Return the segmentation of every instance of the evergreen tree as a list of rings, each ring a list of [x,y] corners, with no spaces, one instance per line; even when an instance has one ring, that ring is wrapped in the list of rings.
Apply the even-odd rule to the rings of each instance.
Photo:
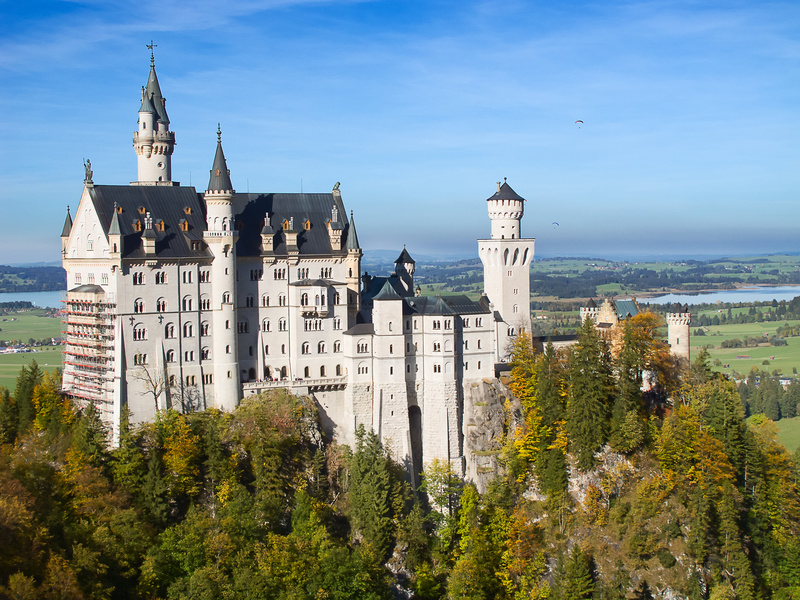
[[[370,429],[368,433],[361,424],[356,433],[356,447],[349,465],[349,478],[348,501],[355,528],[362,536],[364,540],[372,546],[379,557],[385,559],[393,547],[394,529],[391,498],[392,494],[392,474],[389,464],[390,460],[376,433]]]
[[[636,427],[638,421],[642,421],[643,398],[641,390],[642,384],[642,359],[635,345],[633,327],[628,319],[623,324],[623,332],[622,345],[617,364],[617,392],[612,411],[611,436],[611,443],[614,448],[623,452],[630,452],[637,448],[643,441],[644,426]]]
[[[570,357],[568,374],[569,386],[566,427],[569,439],[569,448],[576,456],[578,468],[588,471],[594,464],[594,455],[608,439],[610,405],[613,392],[612,372],[608,345],[600,337],[592,320],[587,317],[580,331],[578,342],[574,347]]]
[[[18,429],[19,417],[19,413],[17,405],[14,399],[10,394],[8,389],[0,386],[0,444],[13,444],[16,439]]]
[[[27,432],[35,417],[36,412],[33,400],[34,388],[41,383],[43,374],[36,361],[32,360],[28,367],[22,367],[17,378],[14,397],[17,409],[18,421],[18,436],[22,436]]]
[[[594,561],[590,554],[585,552],[576,544],[569,556],[563,555],[556,573],[553,592],[553,597],[557,600],[581,600],[593,598],[596,585],[596,577]]]

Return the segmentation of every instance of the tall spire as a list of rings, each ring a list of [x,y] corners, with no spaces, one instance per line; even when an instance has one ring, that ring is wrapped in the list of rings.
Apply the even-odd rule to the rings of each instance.
[[[211,192],[229,192],[234,190],[230,179],[230,175],[222,147],[221,140],[221,132],[220,125],[218,122],[217,139],[217,145],[215,157],[212,169],[210,172],[210,178],[207,190]]]
[[[134,134],[134,148],[138,158],[138,184],[173,185],[171,169],[171,156],[174,150],[175,136],[169,129],[169,119],[155,69],[155,64],[153,48],[157,46],[152,42],[146,46],[151,50],[150,70],[147,82],[142,89],[142,94],[137,131]]]
[[[360,248],[357,236],[355,222],[354,223],[353,211],[351,210],[349,230],[348,230],[346,247],[348,251],[356,251],[360,250]]]

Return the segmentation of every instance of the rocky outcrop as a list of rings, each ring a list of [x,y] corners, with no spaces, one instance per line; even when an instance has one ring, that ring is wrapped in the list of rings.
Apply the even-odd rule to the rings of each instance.
[[[474,482],[480,492],[484,494],[490,481],[498,475],[500,467],[498,457],[503,445],[508,421],[515,423],[521,418],[521,410],[518,400],[511,394],[510,390],[497,379],[485,379],[478,382],[467,382],[464,386],[463,438],[465,462],[465,479]]]

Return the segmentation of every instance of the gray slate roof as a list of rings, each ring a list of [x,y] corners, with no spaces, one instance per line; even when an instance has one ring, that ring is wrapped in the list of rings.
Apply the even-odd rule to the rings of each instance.
[[[166,111],[163,97],[160,88],[154,65],[152,63],[145,91],[146,96],[150,98],[151,100],[159,121],[169,125],[169,119]]]
[[[352,211],[351,210],[350,223],[350,228],[348,232],[346,244],[346,250],[360,250],[359,242],[358,241],[354,219]]]
[[[236,226],[239,231],[239,240],[237,244],[237,256],[259,256],[261,252],[261,234],[266,216],[270,217],[269,225],[276,231],[274,241],[274,254],[279,255],[287,255],[286,238],[281,226],[284,221],[294,217],[294,229],[298,231],[297,245],[301,255],[322,255],[327,254],[346,255],[346,250],[332,250],[326,223],[330,218],[332,206],[336,205],[340,215],[344,215],[344,207],[340,197],[330,194],[270,193],[263,194],[253,193],[236,193],[236,205],[245,207],[236,216]],[[345,222],[346,234],[349,240],[352,223]],[[302,224],[307,218],[311,224],[310,230],[304,230]]]
[[[405,246],[398,258],[396,259],[395,264],[400,263],[408,263],[415,264],[415,262],[407,251]]]
[[[504,182],[498,191],[487,200],[523,200],[525,199],[518,195],[508,184]]]
[[[202,242],[197,250],[192,251],[192,240],[202,240],[202,234],[205,228],[205,207],[195,188],[179,186],[126,186],[96,185],[87,189],[99,219],[107,233],[111,230],[115,204],[123,210],[117,215],[119,232],[123,240],[123,258],[145,258],[141,240],[142,232],[134,229],[135,221],[141,221],[143,230],[145,214],[140,214],[140,206],[150,213],[155,223],[163,219],[166,231],[156,231],[156,256],[160,258],[199,257],[211,257],[210,253]],[[187,220],[189,230],[185,232],[180,229],[180,220]],[[184,208],[189,208],[191,214],[186,214]]]
[[[210,174],[210,178],[207,190],[212,191],[233,191],[233,186],[231,181],[229,172],[219,136],[220,133],[218,129],[218,140],[214,162]]]
[[[65,237],[69,236],[72,226],[73,222],[68,207],[67,213],[62,231],[61,237]]]
[[[619,318],[621,320],[638,315],[639,311],[638,307],[635,301],[631,300],[618,300],[614,303]]]

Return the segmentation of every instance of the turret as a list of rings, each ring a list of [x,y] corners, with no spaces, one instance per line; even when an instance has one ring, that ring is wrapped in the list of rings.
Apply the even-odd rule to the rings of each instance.
[[[520,196],[506,183],[504,178],[504,183],[497,182],[497,192],[487,200],[488,211],[491,222],[491,239],[516,239],[521,237],[521,221],[524,211],[524,199]]]
[[[70,214],[69,205],[67,208],[67,213],[61,236],[62,244],[62,256],[66,256],[67,245],[73,222]]]
[[[360,294],[359,290],[360,270],[360,261],[363,254],[359,246],[353,214],[351,210],[350,220],[347,232],[346,248],[347,252],[345,263],[347,270],[346,284],[348,289],[348,311],[349,325],[355,324],[355,319],[360,309]]]
[[[109,227],[108,236],[111,259],[115,261],[116,265],[120,266],[120,259],[124,251],[123,248],[123,237],[121,234],[118,215],[119,215],[119,209],[116,202],[115,202],[111,221]]]
[[[404,246],[404,248],[400,255],[395,262],[395,273],[403,285],[406,291],[405,295],[409,296],[413,295],[413,278],[415,270],[415,262]]]
[[[133,136],[133,145],[138,158],[138,180],[133,184],[144,185],[173,185],[171,178],[171,156],[174,149],[175,139],[174,132],[169,131],[169,119],[166,112],[165,101],[162,95],[154,67],[154,56],[151,51],[151,65],[150,72],[146,86],[142,88],[142,95],[139,113],[137,130]]]
[[[221,143],[221,130],[218,124],[216,151],[208,186],[204,196],[207,212],[207,226],[204,239],[214,256],[211,269],[212,297],[211,307],[212,311],[213,338],[214,404],[217,408],[232,410],[237,406],[240,394],[236,329],[236,242],[239,235],[234,226],[233,203],[235,194]]]
[[[687,305],[678,304],[667,308],[666,318],[668,327],[668,342],[670,346],[672,354],[680,359],[684,359],[690,362],[690,332],[691,314]]]

